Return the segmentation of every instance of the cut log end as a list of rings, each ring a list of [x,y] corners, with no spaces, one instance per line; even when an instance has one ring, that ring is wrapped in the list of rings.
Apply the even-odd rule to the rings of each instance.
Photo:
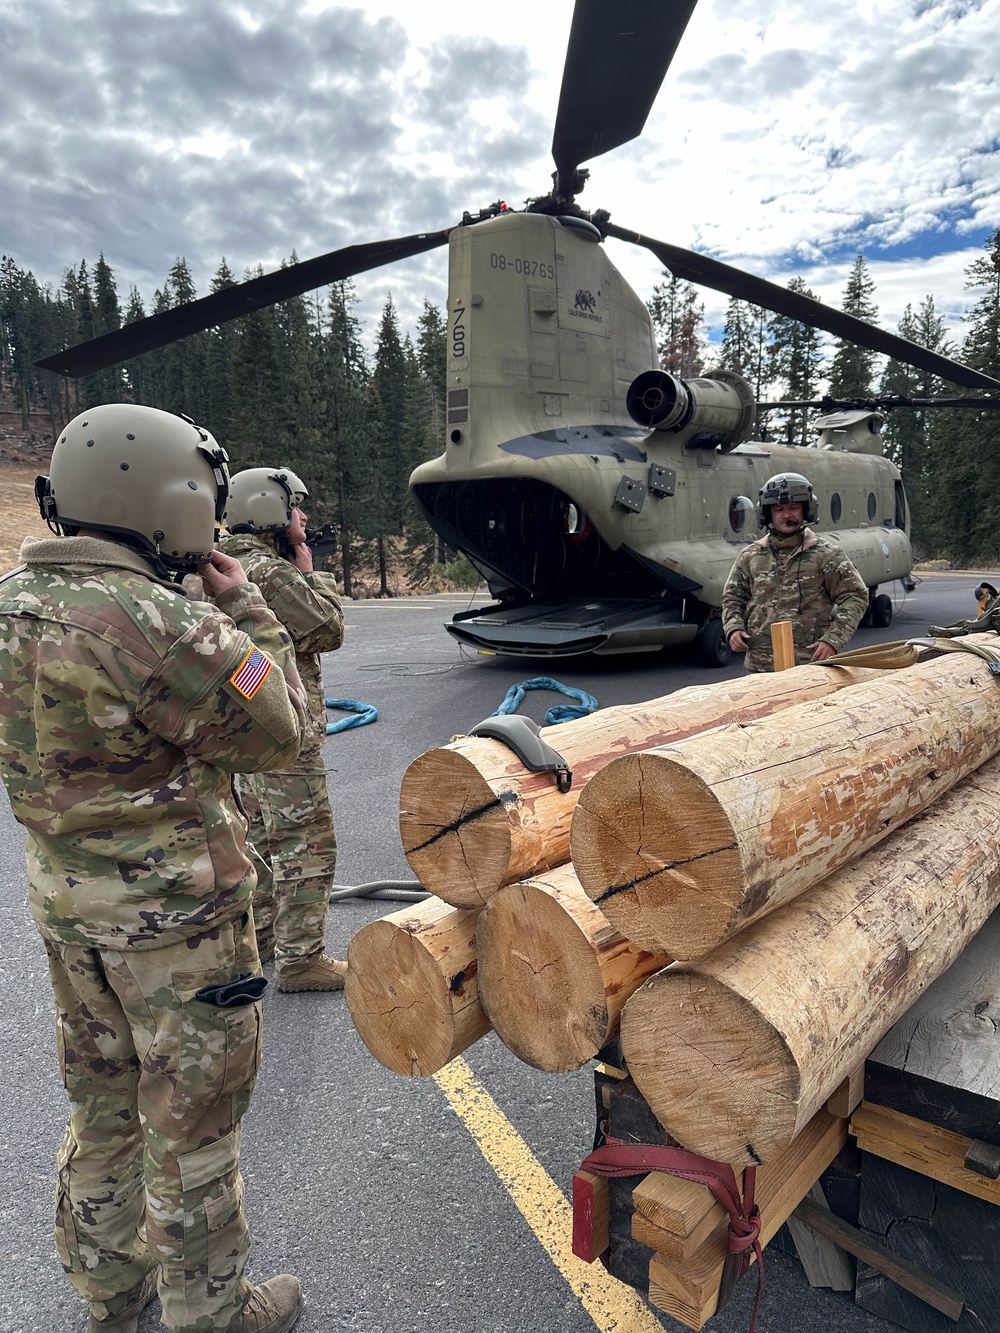
[[[511,822],[505,803],[471,761],[457,748],[439,748],[426,753],[409,764],[401,785],[400,833],[405,857],[422,884],[433,894],[456,907],[481,907],[506,880],[511,854]]]
[[[469,911],[459,930],[451,929],[457,943],[444,959],[426,945],[420,934],[421,918],[415,916],[413,931],[400,921],[403,913],[368,924],[356,933],[349,944],[345,997],[353,1023],[368,1050],[385,1067],[402,1076],[431,1075],[488,1030],[489,1025],[478,999],[477,968],[474,947],[476,913]],[[428,906],[420,904],[421,915],[426,919]]]
[[[726,936],[740,903],[743,874],[735,834],[717,797],[695,773],[671,760],[665,750],[624,757],[594,776],[582,794],[575,813],[571,833],[572,859],[582,886],[618,931],[641,947],[683,959],[701,958]],[[643,808],[655,810],[656,818],[643,821]]]
[[[525,1063],[548,1072],[568,1072],[593,1059],[609,1038],[610,1020],[604,982],[592,942],[545,884],[523,883],[506,887],[494,897],[480,915],[478,933],[481,999],[492,1024],[506,1046]]]
[[[795,1062],[778,1033],[747,1003],[713,978],[670,968],[649,979],[629,1000],[622,1015],[621,1031],[624,1054],[635,1083],[666,1130],[686,1148],[716,1160],[749,1167],[772,1159],[792,1142],[798,1129],[799,1077]]]

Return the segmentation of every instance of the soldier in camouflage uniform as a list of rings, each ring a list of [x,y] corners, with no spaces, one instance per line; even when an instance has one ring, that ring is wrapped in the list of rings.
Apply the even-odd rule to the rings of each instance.
[[[868,589],[851,560],[838,545],[812,531],[806,524],[817,520],[818,508],[810,482],[798,473],[783,473],[770,478],[760,490],[760,524],[768,528],[767,535],[740,551],[724,587],[722,611],[723,629],[733,652],[746,653],[745,669],[754,673],[774,670],[770,625],[784,621],[792,622],[796,665],[824,661],[846,647],[868,607]]]
[[[253,907],[262,958],[274,953],[276,989],[287,992],[335,990],[343,987],[347,964],[324,953],[328,904],[335,871],[337,847],[322,751],[326,735],[326,717],[320,654],[339,648],[343,637],[343,617],[334,575],[313,570],[312,554],[305,540],[306,515],[300,507],[308,493],[303,482],[287,467],[248,469],[233,476],[226,520],[231,535],[223,539],[219,549],[239,560],[289,634],[309,705],[310,727],[297,760],[270,771],[241,778],[241,793],[251,821],[251,839],[267,867],[259,877]]]
[[[249,1245],[239,1168],[240,1132],[260,1061],[262,988],[251,914],[254,869],[244,852],[246,824],[232,794],[232,774],[284,765],[299,751],[306,705],[287,637],[237,562],[212,551],[228,489],[226,456],[209,434],[186,419],[148,408],[115,403],[90,410],[67,425],[36,488],[43,516],[56,536],[24,541],[21,566],[0,581],[0,765],[14,815],[26,829],[30,910],[42,936],[55,995],[59,1063],[72,1110],[58,1157],[55,1246],[70,1282],[91,1307],[87,1333],[135,1333],[139,1315],[159,1289],[165,1326],[175,1333],[284,1333],[298,1318],[299,1281],[286,1274],[254,1287],[243,1276]],[[173,580],[198,565],[216,604],[188,601]]]

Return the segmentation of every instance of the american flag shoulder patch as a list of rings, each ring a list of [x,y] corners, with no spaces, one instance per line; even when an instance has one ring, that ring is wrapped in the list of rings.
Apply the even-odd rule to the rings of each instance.
[[[248,699],[252,698],[263,683],[272,667],[272,662],[255,646],[248,654],[230,679],[230,684],[242,695]]]

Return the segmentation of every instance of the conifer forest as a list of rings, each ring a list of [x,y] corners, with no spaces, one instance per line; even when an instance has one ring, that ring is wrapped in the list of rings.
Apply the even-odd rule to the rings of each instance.
[[[76,413],[99,402],[130,400],[186,414],[207,426],[230,453],[232,470],[284,462],[310,487],[310,524],[332,521],[340,538],[336,562],[345,594],[351,596],[358,567],[374,570],[381,593],[389,592],[389,562],[402,560],[420,583],[437,571],[459,583],[476,581],[472,567],[442,546],[408,497],[408,478],[415,465],[442,452],[445,387],[445,321],[440,309],[426,299],[415,329],[403,330],[390,296],[381,313],[372,351],[364,344],[351,283],[341,283],[245,316],[81,379],[67,380],[34,366],[40,357],[198,297],[186,260],[179,257],[147,309],[134,287],[124,300],[104,256],[66,272],[57,291],[5,255],[0,262],[0,386],[23,416],[48,418],[53,433]],[[734,299],[729,302],[721,337],[710,343],[696,289],[665,274],[648,299],[662,368],[688,379],[715,365],[743,374],[760,401],[864,398],[880,393],[922,398],[965,393],[925,373],[844,342],[827,345],[817,330]],[[971,408],[926,410],[898,408],[887,415],[885,450],[901,467],[912,513],[912,538],[917,559],[940,558],[957,566],[1000,565],[1000,536],[992,498],[1000,492],[1000,413]],[[896,329],[902,336],[1000,379],[1000,227],[965,272],[970,303],[961,340],[949,339],[931,294],[908,306]],[[757,426],[762,439],[799,444],[809,442],[816,410],[784,409],[762,414]],[[841,309],[878,324],[877,294],[863,255],[858,255],[842,293]],[[214,292],[238,281],[223,260],[210,286]],[[813,296],[800,278],[792,278],[788,286]]]

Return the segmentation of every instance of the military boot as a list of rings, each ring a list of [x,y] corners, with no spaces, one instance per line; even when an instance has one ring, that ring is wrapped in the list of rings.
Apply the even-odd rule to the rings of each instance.
[[[157,1270],[155,1269],[146,1276],[140,1287],[137,1288],[121,1312],[109,1318],[99,1319],[91,1313],[88,1323],[87,1333],[136,1333],[139,1316],[146,1307],[157,1295]]]
[[[250,1287],[241,1313],[229,1327],[226,1333],[284,1333],[293,1327],[301,1311],[301,1287],[298,1279],[291,1275],[281,1274],[262,1284]]]
[[[288,993],[311,991],[335,991],[343,988],[347,970],[346,962],[339,961],[321,952],[311,958],[305,968],[298,971],[275,970],[274,985],[278,991]]]

